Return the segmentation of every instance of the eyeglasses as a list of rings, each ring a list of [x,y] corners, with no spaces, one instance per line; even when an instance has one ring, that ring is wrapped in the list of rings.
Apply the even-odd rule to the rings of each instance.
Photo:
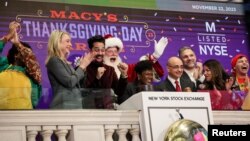
[[[179,65],[172,66],[168,65],[170,67],[174,69],[180,69],[178,68],[183,69],[184,69],[184,66],[182,65],[179,66]]]

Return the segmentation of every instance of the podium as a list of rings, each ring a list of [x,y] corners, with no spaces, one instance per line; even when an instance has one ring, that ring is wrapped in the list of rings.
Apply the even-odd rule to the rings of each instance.
[[[180,119],[180,116],[182,116],[186,119],[191,120],[198,123],[203,126],[208,131],[208,125],[213,123],[213,117],[211,108],[210,97],[209,93],[205,92],[154,92],[141,92],[134,95],[118,106],[118,110],[140,110],[140,119],[141,137],[143,141],[164,141],[165,134],[168,130],[169,126]]]
[[[113,104],[116,98],[117,97],[112,89],[105,89],[87,88],[83,88],[81,89],[82,97],[82,105],[83,109],[114,109],[114,105]]]

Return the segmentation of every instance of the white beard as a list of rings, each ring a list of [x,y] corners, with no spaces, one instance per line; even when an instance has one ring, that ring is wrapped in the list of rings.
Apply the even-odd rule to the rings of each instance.
[[[116,62],[111,62],[110,59],[110,57],[104,56],[103,60],[104,58],[104,64],[105,64],[114,68],[117,75],[117,77],[119,80],[121,73],[117,66],[118,66],[118,64],[122,62],[120,57],[118,56],[116,60],[114,61]]]

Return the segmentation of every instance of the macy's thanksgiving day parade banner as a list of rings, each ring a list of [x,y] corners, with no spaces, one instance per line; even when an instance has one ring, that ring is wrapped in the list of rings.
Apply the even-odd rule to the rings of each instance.
[[[178,49],[184,46],[190,46],[195,50],[198,60],[202,62],[212,58],[219,60],[230,73],[231,68],[230,63],[233,56],[239,53],[243,53],[248,55],[247,31],[245,25],[243,14],[235,14],[236,11],[243,10],[236,6],[216,6],[216,3],[209,5],[196,4],[190,5],[190,12],[186,12],[179,10],[163,10],[153,10],[129,8],[107,7],[100,6],[80,5],[58,3],[13,1],[6,3],[1,3],[0,14],[0,22],[1,26],[0,31],[1,36],[5,35],[8,31],[8,25],[11,21],[15,20],[21,23],[21,28],[19,32],[21,40],[30,44],[39,61],[42,68],[43,88],[50,88],[45,65],[45,59],[47,55],[47,42],[51,32],[56,29],[68,31],[71,35],[73,48],[69,60],[74,61],[75,56],[83,55],[88,50],[87,39],[98,34],[102,35],[111,34],[121,39],[124,44],[124,49],[120,55],[121,59],[127,63],[136,63],[142,55],[154,53],[154,40],[158,40],[162,37],[168,37],[169,43],[159,61],[165,70],[165,68],[168,57],[177,55]],[[222,10],[229,11],[225,14],[215,14]],[[204,13],[192,12],[197,9],[204,10]],[[3,53],[5,54],[10,47],[6,47]],[[8,42],[7,46],[11,46]]]

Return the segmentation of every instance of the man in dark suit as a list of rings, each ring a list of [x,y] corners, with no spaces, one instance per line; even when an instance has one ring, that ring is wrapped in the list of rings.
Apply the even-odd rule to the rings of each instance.
[[[195,91],[195,84],[188,80],[181,78],[181,77],[183,73],[183,63],[181,59],[177,57],[171,57],[168,59],[167,66],[168,75],[165,81],[161,83],[157,86],[157,90],[164,91]]]
[[[86,71],[86,78],[84,78],[83,87],[85,88],[110,89],[110,88],[114,90],[115,94],[119,95],[118,96],[118,97],[122,95],[126,87],[127,83],[127,65],[124,63],[120,63],[118,66],[119,71],[120,69],[121,75],[119,79],[118,79],[115,71],[114,68],[103,63],[103,59],[105,52],[105,39],[101,35],[97,35],[88,39],[88,43],[90,50],[91,53],[94,54],[94,60],[87,66]]]
[[[197,59],[195,53],[192,49],[192,48],[188,46],[185,46],[179,49],[179,56],[180,58],[183,62],[184,69],[183,74],[181,78],[182,78],[186,80],[193,81],[191,82],[195,83],[196,87],[201,83],[203,82],[205,78],[203,74],[202,73],[203,67],[201,62],[197,62]]]

